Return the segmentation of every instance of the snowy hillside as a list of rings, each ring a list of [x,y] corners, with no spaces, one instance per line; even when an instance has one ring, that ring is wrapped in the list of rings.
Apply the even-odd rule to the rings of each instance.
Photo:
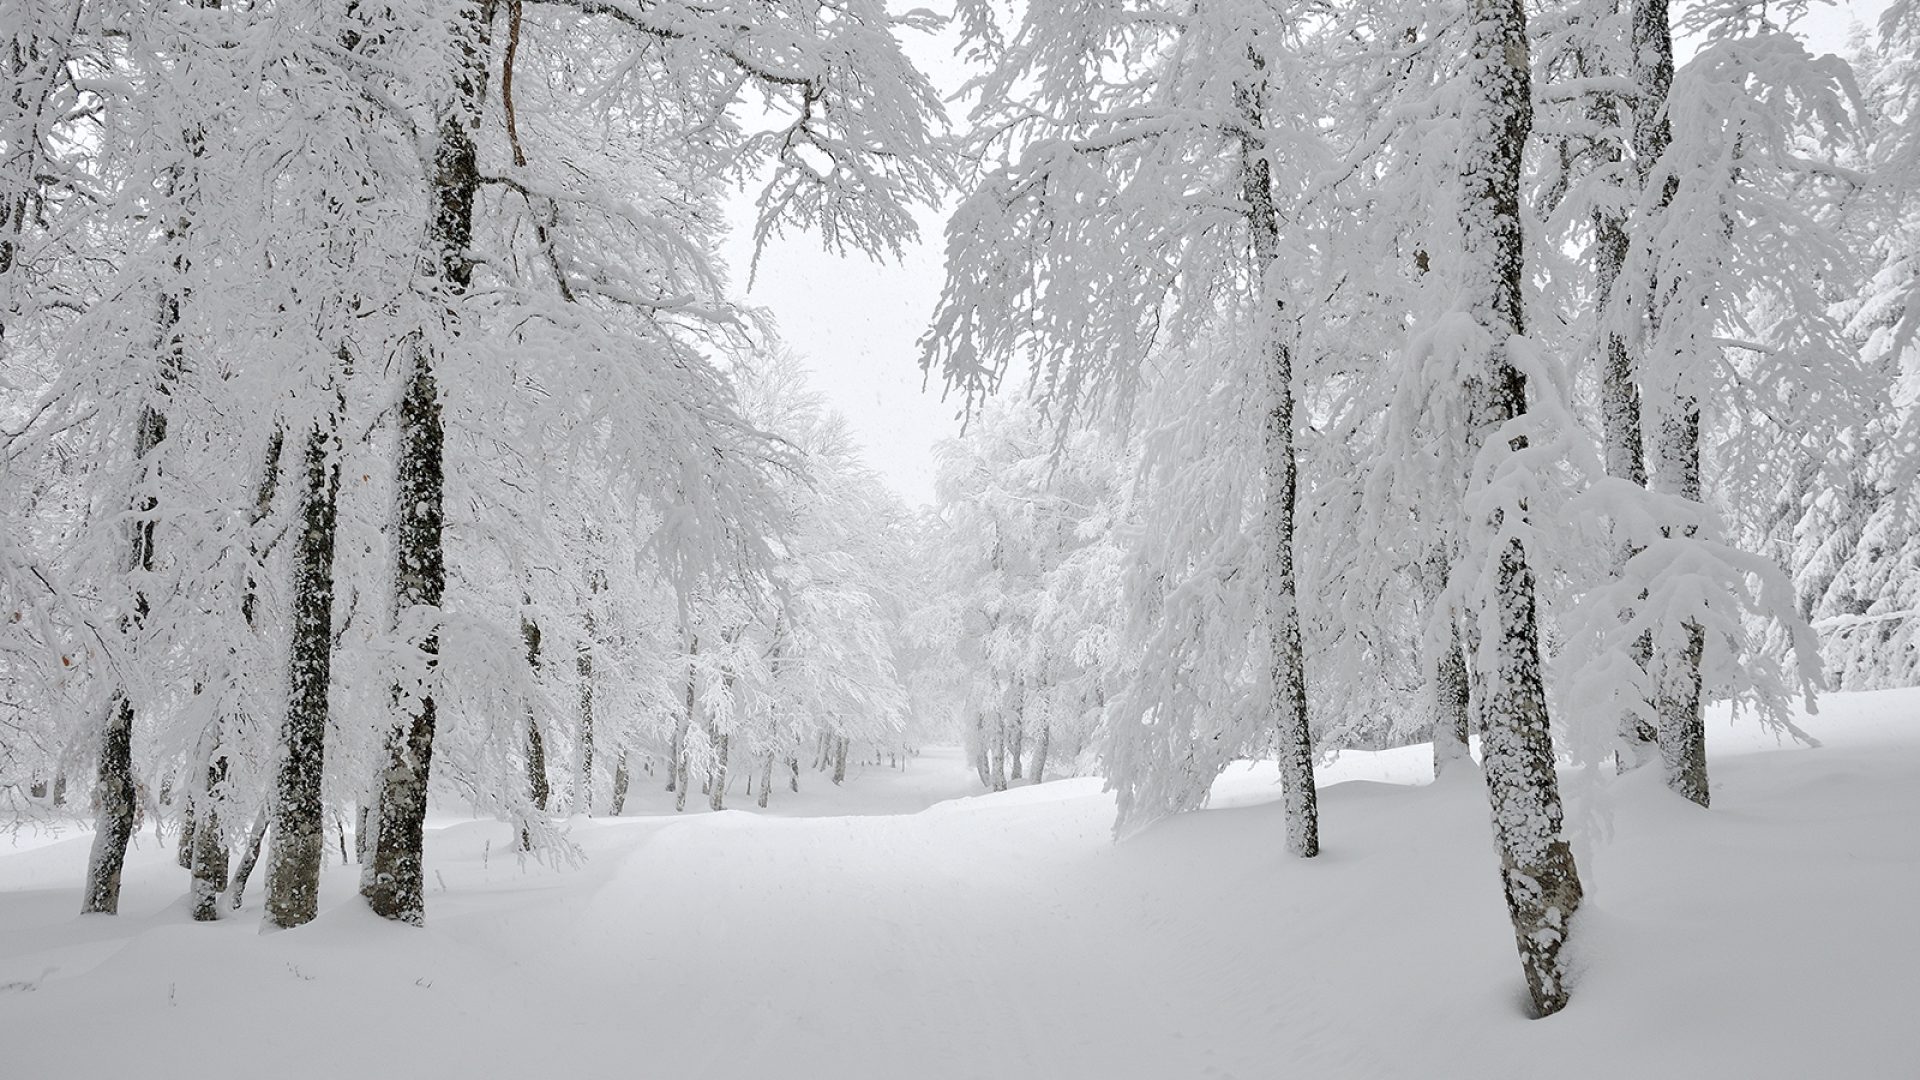
[[[1911,1021],[1920,1005],[1920,830],[1920,691],[1833,696],[1805,725],[1825,746],[1798,749],[1714,718],[1714,809],[1703,812],[1643,773],[1596,790],[1565,777],[1588,890],[1572,1006],[1550,1020],[1527,1020],[1481,790],[1471,777],[1419,788],[1420,749],[1345,756],[1323,772],[1324,855],[1309,862],[1286,857],[1272,771],[1234,769],[1217,784],[1214,808],[1173,819],[1122,845],[1110,841],[1113,803],[1094,780],[1069,780],[984,796],[956,752],[928,752],[903,773],[877,768],[790,799],[785,812],[673,813],[664,800],[571,827],[586,861],[566,870],[516,864],[505,824],[440,818],[428,837],[430,920],[422,931],[374,918],[353,895],[353,871],[330,864],[316,923],[263,936],[256,893],[243,913],[208,926],[190,922],[171,849],[144,835],[131,856],[120,917],[76,916],[88,836],[27,836],[0,851],[0,1057],[7,1077],[251,1075],[294,1077],[1289,1077],[1891,1077],[1915,1075]]]

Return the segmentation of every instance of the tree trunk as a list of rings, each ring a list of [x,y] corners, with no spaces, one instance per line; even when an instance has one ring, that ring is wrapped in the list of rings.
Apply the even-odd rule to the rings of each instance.
[[[271,815],[269,808],[263,806],[250,828],[246,843],[228,889],[228,903],[231,910],[239,910],[242,905],[244,892],[258,859],[263,839],[268,830]]]
[[[1422,650],[1431,679],[1429,728],[1434,774],[1437,779],[1456,763],[1471,762],[1470,739],[1471,692],[1468,667],[1462,644],[1458,611],[1448,600],[1449,546],[1443,542],[1430,546],[1420,574],[1429,620],[1445,619],[1445,635],[1433,635],[1431,628],[1422,635]],[[1432,644],[1436,636],[1441,644]]]
[[[225,781],[228,759],[220,752],[217,740],[204,766],[205,785],[196,795],[191,862],[193,917],[196,921],[213,921],[219,917],[219,896],[226,886],[229,869],[229,860],[226,839],[216,800]]]
[[[132,733],[135,717],[133,703],[121,689],[110,700],[103,725],[97,768],[96,797],[98,806],[82,913],[116,913],[126,850],[134,829],[135,793],[132,770]],[[136,495],[133,501],[136,518],[131,530],[125,567],[129,573],[152,571],[154,564],[154,513],[158,503],[152,496]],[[166,437],[167,419],[156,403],[143,407],[135,436],[135,461],[142,474],[151,470],[150,455]],[[171,341],[157,396],[165,397],[184,360],[173,332],[179,317],[177,298],[163,300],[162,345]],[[132,623],[137,627],[149,611],[145,594],[136,593]]]
[[[578,698],[579,706],[579,767],[575,777],[573,801],[576,812],[591,816],[593,812],[594,704],[593,674],[594,670],[592,638],[595,631],[595,620],[589,611],[584,618],[584,637],[576,652],[576,671],[579,682]]]
[[[1492,595],[1495,641],[1479,642],[1476,619],[1467,624],[1487,675],[1476,696],[1483,742],[1484,767],[1507,902],[1531,997],[1538,1016],[1554,1013],[1567,1003],[1566,973],[1561,951],[1583,894],[1571,851],[1565,839],[1539,655],[1534,578],[1518,539],[1500,539],[1500,511],[1492,519],[1473,523],[1495,548],[1496,563]],[[1466,130],[1475,134],[1463,152],[1463,245],[1471,272],[1482,275],[1471,312],[1493,339],[1486,370],[1469,385],[1474,447],[1526,409],[1526,379],[1509,357],[1510,340],[1525,333],[1524,306],[1525,264],[1519,194],[1523,156],[1532,121],[1526,14],[1521,0],[1475,0],[1469,83],[1480,97],[1471,103]]]
[[[675,743],[675,759],[673,765],[674,782],[669,787],[676,792],[675,812],[684,811],[688,795],[688,757],[687,736],[694,724],[698,706],[697,691],[697,671],[690,662],[687,677],[684,711],[679,719]],[[689,638],[689,655],[697,655],[697,638]]]
[[[533,706],[529,704],[526,713],[527,736],[526,753],[526,766],[529,797],[536,811],[546,812],[551,791],[547,773],[544,740]],[[538,623],[522,614],[521,631],[531,680],[538,680],[542,639]],[[520,833],[521,851],[530,851],[532,846],[530,829],[523,823]],[[531,599],[523,594],[523,605],[530,605]]]
[[[983,787],[992,788],[992,772],[990,762],[990,741],[987,734],[983,715],[976,712],[973,723],[974,741],[974,763]]]
[[[1247,51],[1258,81],[1237,87],[1236,96],[1248,134],[1241,146],[1241,177],[1249,224],[1255,273],[1256,312],[1264,331],[1268,408],[1263,436],[1267,493],[1263,506],[1267,548],[1262,605],[1268,628],[1272,664],[1270,705],[1277,723],[1277,748],[1286,812],[1286,846],[1295,856],[1312,857],[1318,854],[1317,797],[1294,564],[1294,526],[1297,478],[1294,442],[1292,354],[1283,302],[1272,279],[1278,255],[1279,235],[1266,147],[1258,140],[1265,129],[1265,60],[1251,44]]]
[[[190,790],[183,793],[180,805],[176,855],[176,863],[182,869],[191,870],[193,863],[193,853],[195,840],[196,810],[195,793]]]
[[[1031,767],[1031,778],[1034,783],[1043,783],[1050,748],[1051,734],[1051,717],[1043,717]]]
[[[714,760],[709,777],[710,809],[717,811],[725,809],[725,796],[729,772],[730,738],[728,734],[715,731],[709,740],[714,749]]]
[[[1653,658],[1657,739],[1669,787],[1704,807],[1709,801],[1704,744],[1700,665],[1704,648],[1704,630],[1689,621],[1680,646],[1663,648]],[[1675,70],[1668,0],[1635,0],[1631,14],[1633,76],[1636,88],[1633,137],[1637,170],[1643,189],[1658,176],[1654,171],[1672,142],[1667,106]],[[1650,404],[1660,420],[1654,448],[1653,481],[1660,490],[1700,504],[1699,403],[1682,391]],[[1649,316],[1644,331],[1658,335],[1672,291],[1669,283],[1658,277],[1646,283]],[[1678,179],[1670,171],[1660,178],[1661,190],[1652,202],[1657,213],[1665,211],[1677,191]],[[1643,745],[1636,730],[1629,747]]]
[[[991,789],[996,792],[1006,791],[1008,787],[1007,768],[1007,725],[1004,715],[996,718],[991,741],[990,757],[991,769]]]
[[[1014,705],[1009,744],[1009,760],[1010,781],[1018,781],[1022,779],[1022,760],[1025,749],[1025,690],[1023,681],[1016,680],[1014,695]]]
[[[800,789],[800,765],[797,748],[789,754],[788,763],[790,774],[789,786],[792,793],[798,793]]]
[[[302,925],[316,916],[324,843],[322,786],[331,679],[333,572],[339,474],[333,419],[316,422],[307,437],[303,460],[300,521],[294,556],[293,623],[289,653],[289,692],[280,737],[282,752],[274,805],[275,821],[267,859],[266,922],[281,929]]]
[[[623,812],[630,781],[626,751],[622,750],[617,759],[613,780],[612,801],[610,809],[612,816],[619,817]]]
[[[766,808],[769,802],[775,755],[770,750],[766,755],[764,760],[757,805],[762,808]]]
[[[1704,627],[1691,619],[1683,626],[1684,641],[1659,649],[1655,657],[1658,730],[1658,742],[1668,788],[1704,808],[1710,804],[1704,732],[1702,663],[1705,640]],[[1679,402],[1679,414],[1663,416],[1655,474],[1661,488],[1697,504],[1701,502],[1698,405],[1690,399]],[[1684,529],[1686,536],[1695,533],[1691,524]]]
[[[380,790],[378,833],[367,900],[382,917],[417,925],[424,923],[423,864],[424,825],[436,719],[435,680],[438,668],[440,612],[445,592],[443,429],[433,347],[425,337],[413,342],[405,392],[398,411],[399,451],[396,502],[394,610],[399,617],[423,612],[432,626],[419,644],[420,676],[394,689],[404,716],[388,742],[388,767]],[[429,180],[431,211],[427,242],[433,280],[446,310],[445,339],[460,337],[456,307],[470,285],[474,203],[480,182],[475,136],[488,65],[480,50],[478,8],[466,7],[455,13],[453,30],[464,61],[454,75],[452,108],[440,118]]]
[[[422,612],[433,626],[419,643],[419,677],[395,687],[394,698],[401,711],[401,723],[391,731],[375,811],[374,850],[366,892],[371,908],[382,917],[417,925],[424,922],[422,848],[436,714],[433,683],[439,652],[438,619],[444,592],[442,433],[439,402],[430,353],[417,349],[400,410],[401,446],[397,506],[395,613],[403,619],[410,612]]]
[[[838,785],[843,783],[846,777],[846,770],[850,739],[845,736],[839,736],[834,743],[833,770],[833,784]]]
[[[131,737],[134,718],[133,707],[122,692],[109,701],[99,757],[95,797],[98,803],[82,913],[116,914],[126,850],[134,828],[135,794],[131,768]]]

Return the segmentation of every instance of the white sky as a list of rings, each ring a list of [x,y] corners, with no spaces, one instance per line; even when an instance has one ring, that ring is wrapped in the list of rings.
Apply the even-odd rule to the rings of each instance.
[[[929,321],[942,284],[943,216],[930,211],[920,215],[921,237],[898,263],[877,263],[858,255],[841,258],[822,251],[816,237],[796,234],[771,243],[761,258],[757,281],[743,299],[773,311],[786,343],[806,360],[816,389],[845,417],[865,448],[868,462],[910,505],[933,501],[933,444],[959,432],[958,399],[943,402],[939,381],[923,390],[916,342]],[[1888,0],[1854,0],[1816,8],[1803,27],[1814,52],[1843,51],[1851,23],[1874,24]],[[962,65],[951,56],[953,37],[911,35],[908,51],[945,91],[957,87],[964,77]],[[723,250],[743,289],[751,252],[752,193],[736,196],[729,214],[737,225]]]

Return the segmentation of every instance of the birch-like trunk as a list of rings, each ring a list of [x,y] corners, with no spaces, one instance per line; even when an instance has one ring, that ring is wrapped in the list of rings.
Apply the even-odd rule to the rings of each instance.
[[[1473,642],[1482,676],[1476,697],[1483,742],[1483,761],[1506,898],[1530,994],[1538,1016],[1559,1011],[1569,999],[1562,950],[1583,892],[1565,835],[1541,669],[1533,574],[1518,538],[1501,538],[1501,511],[1491,519],[1470,524],[1494,545],[1493,593],[1482,601],[1492,607],[1494,640]],[[1526,12],[1522,0],[1474,0],[1469,84],[1478,98],[1468,110],[1469,143],[1463,148],[1463,245],[1471,272],[1485,278],[1466,282],[1477,293],[1471,311],[1492,339],[1486,367],[1467,387],[1474,414],[1470,436],[1476,446],[1526,409],[1527,381],[1508,355],[1513,339],[1524,334],[1525,257],[1519,194],[1523,157],[1532,122]]]
[[[1265,60],[1251,45],[1247,52],[1257,79],[1235,89],[1245,128],[1240,159],[1242,189],[1251,239],[1256,314],[1264,333],[1263,366],[1268,407],[1263,435],[1266,496],[1263,505],[1266,562],[1262,606],[1268,628],[1272,662],[1270,704],[1277,727],[1277,751],[1285,806],[1286,848],[1297,857],[1313,857],[1319,852],[1317,802],[1298,600],[1294,569],[1294,526],[1297,479],[1294,439],[1293,361],[1284,305],[1274,286],[1279,247],[1278,220],[1273,197],[1270,163],[1264,143]]]
[[[322,787],[331,677],[333,582],[339,472],[334,418],[317,421],[308,433],[302,461],[299,527],[293,559],[292,634],[289,650],[289,692],[280,734],[281,758],[274,801],[274,826],[267,858],[265,922],[282,929],[301,925],[316,917],[324,843]]]

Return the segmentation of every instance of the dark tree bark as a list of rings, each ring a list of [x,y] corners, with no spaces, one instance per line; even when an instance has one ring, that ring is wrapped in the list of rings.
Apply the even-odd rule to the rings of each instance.
[[[300,522],[293,562],[293,625],[289,653],[289,693],[280,735],[281,757],[274,807],[275,821],[267,859],[266,922],[282,929],[310,922],[317,914],[319,879],[324,856],[325,827],[322,788],[326,731],[329,723],[333,624],[333,570],[339,477],[334,417],[318,420],[308,432],[302,460]]]
[[[578,681],[579,733],[579,770],[575,777],[573,799],[575,811],[591,816],[593,812],[594,725],[594,689],[593,684],[594,664],[592,639],[595,632],[595,620],[590,610],[583,617],[583,638],[577,647],[575,656]]]
[[[439,641],[438,624],[445,592],[443,428],[433,346],[424,336],[414,342],[398,415],[399,453],[396,498],[394,611],[428,611],[435,627],[418,643],[425,671],[417,684],[396,687],[394,697],[404,713],[389,742],[388,765],[380,788],[376,845],[366,893],[372,910],[384,917],[417,925],[424,923],[423,878],[424,825],[437,712],[433,684],[438,668]],[[440,118],[429,177],[431,210],[426,247],[432,264],[429,284],[445,307],[447,335],[457,338],[460,317],[455,309],[470,286],[474,204],[480,183],[475,136],[488,63],[481,51],[479,9],[469,6],[456,13],[454,30],[466,62],[454,75],[452,105]]]
[[[1317,800],[1294,562],[1294,527],[1297,480],[1294,428],[1293,362],[1283,299],[1273,294],[1271,280],[1278,257],[1279,233],[1267,149],[1250,133],[1241,146],[1241,179],[1251,240],[1255,295],[1264,311],[1266,390],[1269,404],[1263,436],[1267,492],[1264,504],[1266,552],[1263,604],[1271,648],[1271,705],[1277,725],[1277,749],[1286,813],[1286,846],[1295,856],[1312,857],[1319,853]],[[1247,133],[1264,132],[1265,59],[1250,45],[1248,53],[1256,79],[1235,89]]]
[[[622,750],[618,758],[613,778],[612,799],[610,810],[612,816],[620,816],[623,812],[630,781],[626,751]]]
[[[228,849],[217,801],[226,779],[227,760],[216,744],[204,770],[204,786],[196,794],[191,856],[193,918],[197,921],[213,921],[219,917],[219,896],[226,886],[229,869]]]
[[[1490,670],[1476,697],[1483,740],[1484,768],[1507,902],[1532,1001],[1539,1016],[1556,1012],[1568,1002],[1562,950],[1583,892],[1565,836],[1540,663],[1533,574],[1518,539],[1500,540],[1500,514],[1480,528],[1498,545],[1491,603],[1495,617],[1495,641],[1470,641],[1478,651],[1491,650]],[[1475,0],[1469,81],[1479,100],[1472,102],[1467,130],[1475,133],[1463,152],[1463,246],[1472,272],[1486,279],[1467,283],[1478,290],[1472,312],[1493,340],[1486,369],[1467,388],[1474,413],[1470,435],[1476,448],[1501,425],[1526,411],[1526,380],[1508,354],[1510,340],[1525,333],[1524,294],[1526,269],[1519,195],[1523,157],[1532,119],[1526,14],[1522,0]]]
[[[82,909],[83,913],[116,914],[126,850],[134,828],[135,796],[131,765],[131,739],[134,716],[133,707],[123,694],[117,694],[109,704],[100,749],[95,795],[98,802],[94,837],[90,852],[87,886]]]
[[[237,910],[242,906],[245,889],[257,862],[263,839],[268,830],[271,814],[268,808],[263,807],[250,828],[239,862],[233,873],[232,881],[228,889],[228,901],[230,909]]]
[[[95,796],[98,805],[82,912],[116,914],[127,845],[133,832],[136,807],[132,763],[132,731],[135,719],[134,705],[123,690],[114,695],[108,705],[99,752]],[[179,299],[168,295],[162,303],[162,343],[166,350],[159,384],[152,399],[142,409],[135,435],[136,472],[145,477],[153,475],[152,454],[166,438],[168,422],[162,404],[184,363],[183,347],[178,338]],[[135,521],[131,529],[125,567],[129,573],[153,571],[156,498],[137,493],[134,498]],[[132,625],[140,625],[150,610],[145,593],[136,593]]]

